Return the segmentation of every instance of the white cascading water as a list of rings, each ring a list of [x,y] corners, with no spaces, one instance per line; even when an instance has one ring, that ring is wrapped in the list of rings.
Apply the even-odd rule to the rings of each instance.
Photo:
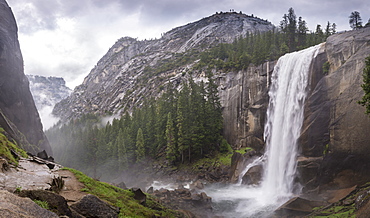
[[[265,125],[264,134],[266,145],[265,157],[267,161],[265,166],[264,179],[261,187],[270,195],[278,198],[283,197],[288,197],[292,194],[294,178],[296,174],[296,161],[298,153],[297,142],[300,135],[304,116],[304,104],[307,93],[307,88],[309,77],[309,71],[312,60],[317,54],[321,44],[301,51],[287,54],[279,59],[272,75],[269,93],[269,104],[267,112],[267,120]]]
[[[317,54],[321,45],[318,45],[304,50],[287,54],[279,58],[271,77],[271,84],[269,92],[269,103],[267,111],[267,120],[265,125],[264,134],[266,145],[265,154],[251,164],[255,165],[264,161],[264,174],[263,179],[259,187],[236,185],[230,187],[216,188],[211,189],[206,193],[211,196],[214,202],[222,204],[227,203],[232,207],[232,211],[222,213],[228,217],[268,217],[270,213],[293,196],[294,185],[294,179],[296,175],[296,162],[298,154],[297,141],[300,134],[303,121],[304,104],[307,93],[310,66],[313,59]],[[220,211],[224,210],[221,205]],[[247,169],[252,167],[250,164]]]

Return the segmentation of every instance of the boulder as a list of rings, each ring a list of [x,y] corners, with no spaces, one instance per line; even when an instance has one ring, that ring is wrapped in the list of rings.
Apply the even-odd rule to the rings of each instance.
[[[140,204],[144,204],[146,201],[147,196],[144,194],[140,188],[132,188],[131,190],[134,194],[134,199],[138,200]]]
[[[257,153],[256,151],[252,150],[251,150],[242,155],[241,153],[235,152],[234,151],[233,155],[231,159],[231,166],[229,172],[230,181],[231,183],[235,183],[238,182],[241,175],[241,174],[248,164],[255,160]]]
[[[112,206],[105,202],[101,200],[97,197],[93,195],[89,194],[84,197],[79,201],[76,203],[71,205],[71,208],[77,212],[78,213],[86,217],[87,218],[114,218],[118,217],[119,212],[119,208]]]
[[[40,190],[22,190],[18,195],[22,197],[27,197],[33,200],[36,200],[43,201],[47,202],[51,210],[56,213],[60,216],[66,215],[67,216],[72,216],[72,213],[67,204],[67,201],[61,196],[57,194],[50,191]]]
[[[302,156],[298,158],[297,163],[298,161],[297,166],[298,178],[299,182],[303,187],[303,192],[306,193],[314,191],[317,187],[317,178],[322,161],[323,157],[304,157]]]
[[[242,184],[251,185],[258,185],[261,181],[263,174],[263,169],[262,165],[257,165],[252,167],[251,167],[244,175],[242,178]]]
[[[2,173],[3,171],[3,173],[9,170],[9,165],[6,159],[4,159],[0,157],[0,169]]]
[[[0,190],[0,218],[18,217],[21,218],[36,218],[40,217],[47,218],[57,218],[60,217],[56,214],[43,208],[42,208],[30,199],[28,198],[23,198],[4,190]]]

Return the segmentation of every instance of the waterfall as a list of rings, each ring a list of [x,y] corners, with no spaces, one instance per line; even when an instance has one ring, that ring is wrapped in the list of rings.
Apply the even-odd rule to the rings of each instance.
[[[307,94],[309,79],[309,72],[312,61],[317,54],[322,44],[303,50],[287,54],[281,57],[278,61],[271,76],[271,80],[269,92],[269,101],[264,132],[264,136],[266,144],[265,154],[248,165],[244,171],[245,172],[253,166],[260,163],[264,165],[264,173],[260,186],[244,186],[240,184],[232,185],[225,187],[216,187],[207,191],[207,194],[212,197],[212,201],[219,205],[222,215],[228,217],[269,217],[274,210],[291,198],[294,193],[295,186],[294,181],[296,173],[298,150],[297,141],[300,135],[304,116],[304,105]],[[227,205],[227,209],[222,205]]]
[[[318,45],[304,50],[287,54],[279,58],[271,77],[271,84],[269,92],[269,103],[267,111],[267,120],[265,125],[264,134],[266,144],[265,157],[267,161],[264,167],[264,178],[262,184],[262,189],[266,191],[270,200],[273,198],[289,197],[293,192],[294,184],[294,178],[296,174],[296,162],[298,151],[297,141],[300,134],[304,116],[304,105],[307,93],[310,66],[313,59],[317,54],[321,45]]]

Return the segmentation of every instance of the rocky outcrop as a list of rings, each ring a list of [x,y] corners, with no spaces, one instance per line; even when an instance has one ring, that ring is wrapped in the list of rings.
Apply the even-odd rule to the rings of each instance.
[[[18,142],[22,142],[20,134],[14,133],[18,130],[24,135],[26,140],[33,146],[23,145],[26,150],[35,154],[39,151],[45,150],[50,154],[52,154],[50,146],[43,132],[41,122],[31,94],[28,81],[24,73],[22,56],[19,45],[17,33],[17,26],[12,12],[5,0],[1,0],[0,3],[0,111],[2,116],[6,117],[7,121],[3,121],[6,119],[0,119],[0,123],[3,128],[10,131],[10,135]]]
[[[15,195],[9,192],[4,190],[0,190],[0,217],[3,218],[15,217],[34,218],[40,217],[51,218],[56,218],[60,217],[56,214],[43,208],[42,208],[30,199],[28,198],[22,198]]]
[[[336,34],[328,38],[325,48],[317,58],[313,67],[312,76],[311,91],[306,102],[305,115],[305,119],[300,140],[302,151],[302,155],[309,157],[323,157],[322,161],[316,162],[316,174],[311,169],[303,168],[301,174],[305,174],[315,175],[302,180],[305,185],[309,180],[322,188],[328,187],[345,188],[370,180],[370,153],[368,152],[370,148],[370,118],[364,114],[365,108],[361,106],[357,103],[362,97],[364,93],[361,87],[362,81],[362,72],[365,65],[365,59],[370,53],[370,28],[363,28],[363,29]],[[326,60],[330,67],[327,74],[321,69]]]

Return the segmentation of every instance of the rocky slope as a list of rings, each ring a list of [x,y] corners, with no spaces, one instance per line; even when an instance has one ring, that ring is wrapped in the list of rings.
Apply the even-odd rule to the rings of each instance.
[[[23,145],[26,150],[30,152],[35,153],[41,150],[45,150],[51,155],[51,148],[43,132],[41,122],[29,88],[29,84],[23,70],[23,60],[19,45],[17,33],[17,26],[12,12],[5,0],[1,0],[0,3],[0,84],[0,124],[2,128],[6,130],[8,134],[18,142]]]
[[[72,90],[67,87],[63,78],[59,77],[47,77],[35,75],[26,75],[29,81],[30,89],[36,106],[38,110],[42,110],[45,107],[53,107],[57,103],[64,99],[64,98],[68,97]]]
[[[157,69],[159,66],[182,56],[187,52],[187,54],[208,48],[222,42],[231,42],[237,37],[258,31],[262,32],[271,30],[275,27],[270,23],[261,19],[234,12],[230,13],[217,13],[211,16],[190,24],[176,28],[164,34],[160,39],[140,41],[127,37],[119,39],[93,69],[85,79],[82,85],[78,86],[70,97],[55,106],[54,113],[64,119],[78,116],[83,113],[98,113],[102,114],[106,112],[121,113],[125,108],[129,108],[141,101],[142,97],[150,95],[157,96],[160,92],[160,87],[165,83],[169,81],[177,84],[184,80],[183,75],[191,66],[184,64],[169,69],[157,70],[161,72],[149,72],[149,68]]]
[[[35,75],[27,75],[30,85],[30,90],[34,99],[37,108],[45,131],[46,130],[51,127],[59,121],[59,119],[52,115],[52,111],[56,103],[60,102],[63,99],[67,97],[71,94],[72,90],[67,87],[63,78],[59,77],[47,77]]]

